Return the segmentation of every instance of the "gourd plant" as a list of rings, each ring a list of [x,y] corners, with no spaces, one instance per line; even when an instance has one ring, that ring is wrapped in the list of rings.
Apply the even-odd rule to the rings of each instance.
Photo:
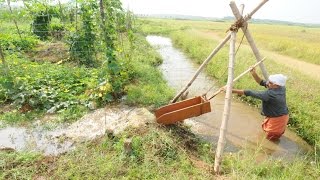
[[[97,64],[96,60],[94,57],[96,50],[95,51],[96,31],[94,17],[95,13],[98,8],[97,4],[95,2],[91,1],[87,1],[82,3],[81,2],[80,15],[82,19],[82,26],[76,31],[71,33],[70,37],[69,38],[70,54],[70,58],[73,60],[77,61],[80,65],[84,65],[87,67],[95,67]]]

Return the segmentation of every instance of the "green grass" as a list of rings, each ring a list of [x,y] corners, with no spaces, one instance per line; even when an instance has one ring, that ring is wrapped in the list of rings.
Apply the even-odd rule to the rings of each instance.
[[[137,36],[136,42],[138,45],[134,47],[131,53],[133,55],[130,61],[131,69],[134,73],[134,79],[131,84],[126,87],[127,91],[126,103],[133,105],[138,105],[151,106],[154,108],[156,108],[169,102],[169,101],[173,96],[174,91],[168,86],[163,78],[161,72],[156,67],[163,62],[160,56],[147,42],[143,36]],[[129,48],[127,51],[130,52]]]
[[[1,156],[0,163],[0,179],[32,179],[33,174],[36,174],[38,170],[37,168],[41,168],[40,164],[37,164],[37,161],[41,159],[43,157],[39,154],[28,152],[17,153],[15,152],[8,152],[0,151],[0,158]]]
[[[315,161],[308,156],[292,158],[290,161],[277,158],[268,157],[264,160],[258,160],[262,153],[258,150],[249,150],[245,149],[235,153],[225,153],[222,168],[222,175],[214,175],[212,170],[214,161],[214,146],[204,142],[189,131],[186,127],[180,126],[172,126],[165,128],[154,124],[150,124],[146,127],[137,129],[128,129],[123,133],[116,136],[109,134],[94,141],[81,144],[74,151],[55,157],[45,157],[38,154],[32,153],[0,152],[1,157],[3,157],[0,161],[0,179],[30,179],[38,177],[49,179],[220,179],[305,179],[316,179],[320,176],[319,165]],[[131,141],[131,147],[129,151],[125,151],[125,143],[129,138]]]
[[[12,111],[3,113],[4,114],[0,114],[0,120],[4,122],[7,122],[5,123],[10,125],[19,124],[27,124],[31,122],[35,119],[42,116],[44,113],[41,111],[35,111],[31,112],[21,113],[19,111],[15,110]]]
[[[147,128],[141,129],[129,129],[124,133],[115,137],[111,135],[103,137],[93,142],[83,144],[74,151],[55,158],[45,157],[39,158],[37,154],[32,155],[23,153],[10,153],[0,152],[5,159],[1,160],[0,167],[3,170],[1,175],[2,179],[28,179],[32,177],[44,177],[52,179],[161,179],[166,178],[171,179],[175,178],[182,179],[188,179],[192,178],[201,179],[207,179],[213,176],[209,170],[202,169],[193,165],[190,156],[200,156],[193,159],[201,157],[209,161],[202,163],[208,166],[208,163],[212,164],[212,159],[206,158],[205,154],[209,154],[213,157],[211,149],[208,145],[193,136],[188,136],[189,132],[178,127],[170,127],[168,130],[151,125]],[[124,151],[124,141],[129,138],[132,140],[132,147],[130,152]],[[177,135],[183,131],[183,139]],[[194,149],[188,149],[187,145],[192,146]]]
[[[268,158],[262,161],[257,160],[259,156],[258,151],[247,150],[243,150],[238,153],[229,156],[224,160],[224,165],[226,172],[231,179],[293,179],[317,179],[320,173],[319,168],[319,164],[317,165],[313,160],[308,157],[296,157],[289,161],[279,158]]]

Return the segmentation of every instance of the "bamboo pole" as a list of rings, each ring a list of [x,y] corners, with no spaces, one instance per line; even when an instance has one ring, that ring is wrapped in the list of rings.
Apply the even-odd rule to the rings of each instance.
[[[246,74],[261,63],[267,58],[263,58],[262,60],[256,63],[245,71],[239,75],[235,78],[233,79],[233,83],[240,79],[240,78]],[[210,100],[214,97],[220,93],[221,93],[222,89],[221,88],[213,94],[210,98],[207,99]]]
[[[61,0],[58,0],[59,7],[60,15],[60,16],[62,20],[64,25],[65,19],[64,17],[65,17],[63,13],[62,5],[60,1]]]
[[[226,134],[227,128],[230,112],[231,101],[232,95],[233,80],[234,72],[235,52],[236,32],[232,32],[231,35],[230,45],[229,58],[228,76],[226,92],[225,99],[224,108],[221,126],[220,129],[220,133],[216,153],[214,167],[214,171],[217,173],[221,172],[220,171],[220,166],[222,161],[222,157],[224,149],[224,147],[226,143]]]
[[[244,21],[246,22],[246,21],[250,20],[253,15],[254,14],[267,2],[269,1],[267,0],[262,0],[258,5],[257,7],[244,17]],[[234,1],[231,1],[230,4],[233,2],[234,4]]]
[[[1,62],[2,62],[5,75],[8,75],[8,68],[7,64],[5,60],[4,52],[2,51],[2,47],[0,43],[0,52]]]
[[[257,47],[249,30],[247,27],[248,27],[248,24],[245,20],[242,28],[241,26],[241,28],[245,36],[256,58],[257,63],[258,62],[261,61],[262,57]],[[239,11],[234,1],[232,1],[230,2],[230,6],[231,8],[233,13],[238,20],[242,18],[242,16]],[[263,75],[265,79],[268,79],[268,74],[264,64],[262,63],[259,65]],[[262,1],[264,2],[268,1],[266,0]]]
[[[211,53],[198,69],[192,78],[184,88],[171,100],[171,104],[172,103],[176,102],[181,95],[189,88],[196,78],[200,73],[203,69],[209,62],[212,58],[223,46],[230,38],[231,37],[231,33],[228,33],[228,34],[225,38]],[[244,22],[245,22],[251,18],[255,12],[256,12],[269,0],[263,0],[254,10],[244,17]],[[268,74],[264,73],[264,77],[266,75]],[[261,69],[265,69],[263,66]],[[259,59],[260,62],[261,58],[261,56]]]
[[[242,16],[243,14],[244,8],[244,4],[240,4],[240,12]]]
[[[210,54],[206,59],[201,65],[196,72],[192,78],[184,88],[175,96],[171,102],[173,103],[176,102],[179,97],[189,88],[196,78],[200,73],[203,69],[209,62],[212,58],[224,45],[230,38],[231,37],[231,33],[228,33],[228,34],[220,43]]]
[[[76,27],[75,25],[76,33],[78,32],[78,26],[77,28],[78,22],[77,23],[78,19],[78,6],[77,8],[78,4],[78,1],[76,0],[75,1],[76,8],[75,13],[75,19]]]
[[[17,19],[13,18],[14,23],[18,32],[21,42],[22,40],[21,33],[16,20]],[[10,4],[10,0],[7,0],[7,3],[11,14],[13,15],[13,12]]]

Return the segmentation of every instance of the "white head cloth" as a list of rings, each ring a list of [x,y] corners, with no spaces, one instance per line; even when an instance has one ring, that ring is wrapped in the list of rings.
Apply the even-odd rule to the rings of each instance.
[[[269,77],[269,81],[270,81],[275,84],[281,86],[285,86],[287,78],[287,77],[282,74],[273,74],[275,75],[270,75]]]

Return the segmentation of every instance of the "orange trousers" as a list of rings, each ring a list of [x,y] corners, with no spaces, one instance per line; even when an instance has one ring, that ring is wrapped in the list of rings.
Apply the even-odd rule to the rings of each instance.
[[[262,124],[262,128],[266,133],[266,138],[270,140],[276,140],[280,138],[285,131],[289,119],[289,115],[282,115],[284,116],[274,117],[266,117],[263,122]]]

